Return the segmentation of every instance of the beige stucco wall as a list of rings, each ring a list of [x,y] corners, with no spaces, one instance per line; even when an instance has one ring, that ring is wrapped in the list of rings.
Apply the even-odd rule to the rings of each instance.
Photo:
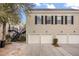
[[[58,34],[79,34],[79,11],[70,11],[72,10],[68,11],[63,11],[65,10],[61,11],[31,11],[31,13],[29,15],[28,19],[26,23],[26,34],[53,34],[51,35]],[[38,16],[45,15],[43,16],[47,15],[51,16],[52,15],[56,16],[54,15],[63,15],[61,16],[71,15],[72,16],[73,14],[74,18],[74,25],[68,24],[67,25],[63,24],[65,25],[57,24],[58,25],[50,24],[45,25],[47,24],[39,24],[35,25],[35,15],[40,15]],[[64,32],[61,32],[62,31]],[[74,32],[75,31],[77,32]]]

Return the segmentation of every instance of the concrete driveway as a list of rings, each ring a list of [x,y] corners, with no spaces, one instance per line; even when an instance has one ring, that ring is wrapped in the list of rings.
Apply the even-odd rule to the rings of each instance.
[[[3,48],[0,48],[0,56],[79,56],[79,44],[61,44],[60,47],[55,47],[49,44],[28,44],[28,45],[25,43],[14,42],[11,44],[5,46],[7,47]]]
[[[31,45],[27,45],[27,49],[26,50],[28,51],[27,55],[36,56],[71,56],[71,54],[69,53],[61,47],[55,47],[49,44],[45,44],[39,45],[40,44],[35,45],[37,44],[33,44]]]

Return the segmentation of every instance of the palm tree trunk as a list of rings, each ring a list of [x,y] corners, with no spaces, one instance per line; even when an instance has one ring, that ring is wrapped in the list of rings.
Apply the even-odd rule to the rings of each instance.
[[[6,47],[5,46],[5,36],[6,28],[6,24],[7,23],[3,22],[3,36],[1,41],[0,42],[0,48]]]
[[[3,26],[3,38],[1,39],[5,40],[6,30],[6,23],[4,21]]]

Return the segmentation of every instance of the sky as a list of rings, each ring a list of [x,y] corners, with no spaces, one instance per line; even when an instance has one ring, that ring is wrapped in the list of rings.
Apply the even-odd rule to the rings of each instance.
[[[79,3],[33,3],[36,5],[32,8],[37,9],[79,9]],[[22,23],[25,23],[26,21],[26,16],[24,12],[24,9],[21,8],[19,11],[19,15]]]

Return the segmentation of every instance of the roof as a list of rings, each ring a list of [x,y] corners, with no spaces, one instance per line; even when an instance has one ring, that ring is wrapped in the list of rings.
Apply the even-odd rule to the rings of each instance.
[[[79,9],[32,9],[32,11],[79,11]]]

